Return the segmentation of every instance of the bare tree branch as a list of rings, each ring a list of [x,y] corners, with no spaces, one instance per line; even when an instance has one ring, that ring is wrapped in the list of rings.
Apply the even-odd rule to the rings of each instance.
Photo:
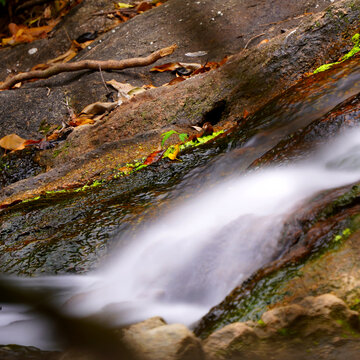
[[[177,47],[176,43],[170,46],[154,52],[148,56],[143,58],[134,58],[119,60],[120,61],[112,60],[103,61],[93,60],[84,60],[76,62],[56,64],[45,70],[37,70],[21,73],[7,79],[2,83],[0,83],[0,90],[10,89],[13,86],[19,82],[31,79],[44,79],[63,72],[69,72],[87,69],[94,70],[112,70],[122,70],[128,68],[146,66],[151,64],[163,57],[170,55]]]

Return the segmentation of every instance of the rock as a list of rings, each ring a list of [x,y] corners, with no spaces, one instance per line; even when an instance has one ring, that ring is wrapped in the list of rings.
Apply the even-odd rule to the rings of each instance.
[[[306,315],[306,311],[303,307],[296,304],[293,304],[279,308],[276,308],[268,311],[263,314],[261,319],[268,327],[277,330],[284,327],[294,323],[302,316]]]
[[[336,347],[341,348],[346,359],[357,359],[356,350],[360,351],[359,313],[350,310],[342,300],[331,294],[325,294],[317,297],[308,297],[299,303],[280,307],[267,311],[257,324],[249,322],[245,323],[234,323],[226,326],[210,335],[203,343],[204,351],[208,360],[225,359],[240,360],[271,359],[340,359]]]
[[[124,340],[128,342],[135,352],[147,360],[200,360],[204,358],[203,352],[200,341],[194,335],[185,325],[179,324],[175,324],[167,325],[164,320],[158,317],[154,317],[137,324],[131,326],[123,331]]]
[[[217,331],[212,334],[204,341],[203,345],[204,351],[208,356],[209,359],[215,358],[216,359],[226,359],[226,356],[233,347],[240,343],[253,343],[257,340],[257,336],[252,328],[243,323],[237,322],[224,327],[224,328]]]
[[[141,333],[161,326],[167,325],[167,323],[160,317],[153,317],[148,319],[147,319],[139,323],[134,324],[125,330],[126,336],[136,336]]]

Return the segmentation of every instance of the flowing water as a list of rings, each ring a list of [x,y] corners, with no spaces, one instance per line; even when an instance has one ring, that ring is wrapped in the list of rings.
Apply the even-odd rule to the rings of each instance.
[[[170,166],[167,173],[149,169],[129,179],[150,176],[147,180],[153,187],[132,193],[114,183],[91,194],[78,195],[72,198],[64,197],[52,202],[30,204],[26,210],[15,207],[5,215],[0,234],[5,234],[12,249],[2,256],[9,270],[21,263],[21,273],[32,274],[34,264],[39,269],[50,261],[50,266],[56,273],[65,263],[69,273],[90,256],[83,248],[96,249],[90,255],[95,258],[111,234],[111,244],[121,244],[118,250],[114,245],[105,263],[96,270],[84,275],[46,276],[30,279],[13,278],[13,282],[29,288],[48,289],[55,293],[55,302],[68,312],[77,316],[96,315],[113,326],[142,320],[151,316],[159,315],[169,322],[180,322],[190,326],[202,317],[210,308],[218,303],[233,289],[258,269],[278,256],[283,248],[280,240],[285,220],[310,196],[319,191],[351,183],[360,180],[360,130],[353,129],[319,151],[309,160],[291,165],[249,172],[238,171],[276,145],[281,137],[309,124],[346,99],[360,91],[360,67],[354,61],[344,70],[336,70],[331,79],[315,84],[318,92],[303,98],[294,92],[295,96],[286,99],[273,103],[249,121],[250,135],[241,135],[222,146],[215,144],[213,148],[196,150],[190,170],[186,168],[187,154],[182,155],[183,162]],[[14,343],[49,348],[59,346],[51,339],[46,321],[35,316],[25,307],[4,305],[0,313],[0,343]],[[144,211],[160,208],[157,214],[142,218]],[[51,251],[41,253],[47,240]],[[19,237],[25,238],[24,245],[19,246]],[[24,260],[22,256],[26,250],[29,257]],[[54,213],[64,216],[54,220]],[[251,128],[251,121],[259,127]],[[17,229],[25,229],[20,235]],[[266,125],[260,121],[267,118]],[[266,111],[275,113],[272,117]]]
[[[360,130],[353,129],[307,162],[285,167],[254,172],[243,176],[236,176],[208,189],[205,193],[177,204],[162,218],[146,226],[128,246],[112,256],[107,265],[89,275],[75,276],[44,277],[36,279],[18,280],[25,286],[58,289],[57,301],[73,314],[80,315],[99,314],[113,325],[117,325],[142,320],[151,316],[161,315],[169,322],[179,322],[190,325],[197,320],[254,271],[274,258],[280,249],[278,242],[285,218],[305,199],[318,191],[357,181],[360,177]],[[0,343],[12,342],[45,347],[52,346],[41,332],[41,322],[38,330],[29,331],[34,325],[30,314],[4,305],[1,318]]]

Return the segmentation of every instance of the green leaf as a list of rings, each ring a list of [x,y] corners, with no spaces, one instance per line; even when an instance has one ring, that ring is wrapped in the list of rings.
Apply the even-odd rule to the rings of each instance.
[[[178,134],[175,130],[171,130],[162,134],[161,135],[163,138],[161,142],[161,146],[164,146],[165,141],[172,135],[174,134]]]
[[[184,142],[188,137],[189,136],[185,133],[182,133],[178,135],[181,142]]]

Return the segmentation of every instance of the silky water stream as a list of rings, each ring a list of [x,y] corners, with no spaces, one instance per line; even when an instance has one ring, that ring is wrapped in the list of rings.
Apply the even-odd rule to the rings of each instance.
[[[41,276],[36,278],[11,278],[13,282],[26,288],[50,289],[56,293],[55,302],[65,311],[76,316],[96,315],[110,325],[115,326],[140,321],[152,316],[160,315],[168,322],[179,322],[190,326],[198,320],[213,306],[220,302],[231,290],[245,280],[255,271],[275,258],[281,252],[280,235],[286,218],[309,197],[317,192],[358,181],[360,177],[360,128],[341,132],[337,139],[319,149],[311,158],[291,165],[273,167],[245,173],[234,171],[232,175],[220,178],[228,159],[229,167],[236,165],[232,151],[226,151],[208,164],[193,169],[176,184],[167,190],[167,196],[172,199],[164,212],[164,206],[159,217],[148,220],[131,235],[131,228],[114,235],[114,241],[124,244],[119,249],[112,252],[98,269],[82,275]],[[58,346],[51,337],[48,325],[23,307],[2,304],[0,315],[0,344],[12,343],[36,346],[44,349]],[[322,112],[315,105],[316,115],[305,112],[309,119],[305,126],[345,99],[359,92],[360,68],[356,66],[354,86],[350,92],[344,85],[344,80],[339,88],[345,96],[332,105],[326,104]],[[257,134],[242,143],[236,144],[235,151],[239,148],[253,147],[258,138]],[[216,174],[209,183],[205,181],[210,170]],[[203,183],[199,192],[194,184],[194,178],[197,186],[202,178]],[[279,131],[275,129],[271,138],[276,138]],[[295,115],[294,122],[298,122],[300,117]],[[178,196],[187,192],[190,196]],[[319,96],[313,98],[320,103]],[[157,208],[154,200],[151,206]]]

